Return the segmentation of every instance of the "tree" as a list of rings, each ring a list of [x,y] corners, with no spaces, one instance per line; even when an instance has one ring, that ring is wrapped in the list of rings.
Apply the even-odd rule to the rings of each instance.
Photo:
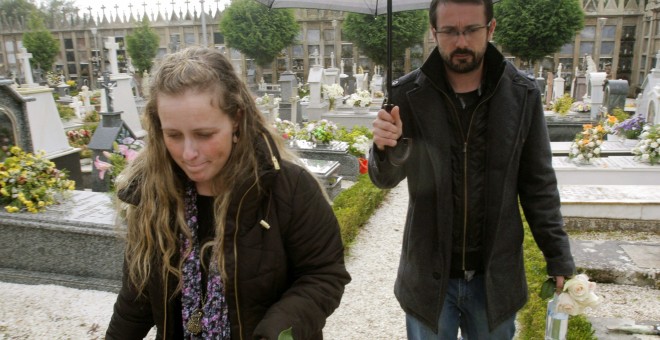
[[[573,41],[576,33],[584,27],[584,13],[582,9],[580,0],[502,0],[495,6],[495,17],[497,21],[497,26],[494,37],[495,42],[508,52],[517,57],[532,64],[548,55],[556,53],[565,44]]]
[[[45,71],[51,70],[53,62],[55,61],[56,56],[59,52],[59,42],[46,28],[40,15],[35,10],[30,15],[28,22],[28,31],[23,34],[23,45],[32,55],[33,66],[35,66]]]
[[[386,15],[380,15],[375,17],[371,15],[349,13],[346,19],[343,23],[343,35],[345,39],[352,42],[368,57],[377,64],[389,67],[386,63],[387,55],[387,20]],[[422,10],[417,11],[409,11],[393,13],[392,18],[392,30],[393,34],[392,38],[394,49],[393,54],[402,54],[404,50],[418,44],[423,43],[424,34],[428,28],[428,11]]]
[[[42,1],[39,9],[46,25],[50,27],[56,27],[58,23],[62,22],[66,20],[66,14],[75,14],[76,18],[77,16],[78,9],[74,0],[48,0],[46,1]]]
[[[295,19],[292,10],[284,9],[269,9],[265,6],[252,0],[234,0],[225,11],[220,23],[220,29],[224,36],[227,45],[240,51],[249,58],[254,59],[257,64],[262,67],[269,65],[281,52],[285,48],[293,44],[299,31],[299,26]]]
[[[142,75],[144,71],[150,71],[153,64],[153,60],[157,54],[159,43],[159,35],[150,27],[150,23],[148,18],[145,15],[142,20],[131,34],[127,35],[127,52],[132,59],[132,63],[136,68],[139,75]]]
[[[37,9],[36,5],[30,1],[24,0],[0,0],[0,14],[4,13],[7,18],[12,18],[16,19],[27,18],[32,11]]]

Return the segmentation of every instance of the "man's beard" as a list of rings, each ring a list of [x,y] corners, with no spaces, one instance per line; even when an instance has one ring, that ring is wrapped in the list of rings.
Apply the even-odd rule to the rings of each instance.
[[[484,54],[482,53],[475,53],[474,51],[467,49],[457,49],[453,51],[448,55],[442,52],[440,53],[446,67],[451,71],[458,73],[468,73],[478,69],[482,62]],[[455,62],[451,62],[457,54],[469,55],[472,58],[462,58]]]

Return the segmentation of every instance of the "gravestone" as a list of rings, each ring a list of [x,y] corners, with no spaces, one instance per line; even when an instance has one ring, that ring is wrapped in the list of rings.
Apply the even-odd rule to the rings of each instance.
[[[103,81],[101,85],[104,89],[106,106],[107,111],[100,112],[101,120],[90,141],[88,147],[92,152],[92,160],[95,164],[92,168],[92,191],[99,192],[105,192],[109,190],[110,186],[110,176],[101,176],[102,170],[99,169],[97,164],[101,162],[109,163],[109,161],[103,153],[104,151],[113,153],[114,143],[121,143],[125,138],[129,137],[136,138],[135,134],[131,129],[129,125],[122,120],[122,111],[115,111],[114,105],[115,101],[114,91],[117,83],[111,79],[106,71]]]
[[[565,82],[564,78],[561,75],[563,66],[560,62],[557,71],[557,75],[553,80],[553,91],[552,97],[553,95],[553,100],[563,97],[564,94]]]
[[[17,57],[21,62],[21,67],[24,78],[24,82],[20,87],[34,87],[39,85],[34,83],[33,76],[29,60],[32,58],[32,54],[27,51],[25,47],[20,47]]]
[[[11,87],[12,81],[0,79],[0,114],[5,122],[1,133],[11,137],[12,142],[27,152],[35,153],[43,151],[47,159],[53,161],[58,169],[66,170],[69,174],[69,179],[76,181],[76,187],[81,189],[83,184],[80,166],[80,149],[71,147],[68,142],[53,95],[53,89],[35,84],[26,84],[26,87],[16,88]]]
[[[637,109],[636,113],[642,115],[646,120],[648,122],[655,124],[660,124],[660,116],[658,112],[660,109],[660,50],[656,55],[656,62],[655,66],[646,77],[641,87],[642,91],[638,98],[636,103]]]
[[[116,99],[114,105],[114,110],[123,112],[122,118],[134,133],[137,138],[141,138],[145,136],[147,132],[143,129],[137,106],[136,100],[133,94],[131,83],[133,79],[129,74],[110,74],[110,79],[115,82],[113,93]],[[109,112],[106,99],[109,97],[102,92],[101,101],[101,111]],[[104,87],[101,92],[107,91]]]
[[[94,111],[94,107],[90,102],[90,98],[92,97],[92,93],[87,86],[82,86],[81,91],[80,90],[79,95],[82,99],[83,103],[83,108],[85,113],[90,113]]]
[[[543,96],[542,101],[543,102],[545,102],[545,91],[546,81],[544,77],[543,79],[543,66],[540,67],[540,68],[538,77],[535,78],[536,84],[538,87],[542,96]]]
[[[287,70],[281,74],[279,82],[281,93],[281,100],[279,106],[279,117],[284,120],[288,120],[297,123],[302,123],[302,117],[296,113],[301,112],[299,103],[296,99],[298,82],[295,73]],[[293,106],[297,106],[294,110]]]
[[[604,85],[606,78],[607,74],[604,72],[593,72],[589,74],[590,101],[591,103],[591,114],[590,116],[592,120],[599,120],[601,113],[601,108],[603,104],[604,90]]]
[[[546,87],[545,85],[546,90],[545,97],[545,104],[550,106],[553,102],[554,97],[553,96],[553,89],[554,85],[553,84],[554,76],[553,72],[548,71],[550,72],[547,72]]]
[[[322,87],[323,81],[323,75],[324,69],[319,65],[315,65],[309,70],[308,83],[310,91],[309,98],[309,103],[306,108],[306,117],[308,121],[319,120],[322,113],[327,111],[328,104],[321,100]]]
[[[576,75],[572,83],[572,87],[571,94],[572,98],[576,101],[582,101],[587,93],[587,80],[585,74],[576,67]]]
[[[338,174],[347,180],[356,181],[359,174],[359,163],[357,158],[349,153],[348,152],[348,145],[346,142],[332,141],[329,146],[321,148],[319,147],[312,147],[307,144],[294,144],[292,148],[300,157],[308,159],[314,159],[340,162],[340,166],[338,170]]]
[[[622,110],[625,108],[625,104],[629,89],[628,80],[605,80],[605,90],[604,97],[603,101],[608,113],[613,113],[614,109],[618,108]]]
[[[334,52],[331,52],[331,63],[330,67],[325,69],[324,74],[324,79],[323,83],[327,85],[338,84],[339,82],[339,70],[335,65],[335,59]]]
[[[78,96],[74,97],[72,103],[68,104],[68,106],[74,110],[74,113],[78,119],[82,120],[84,117],[84,110],[83,106],[84,106],[83,102],[80,101]]]

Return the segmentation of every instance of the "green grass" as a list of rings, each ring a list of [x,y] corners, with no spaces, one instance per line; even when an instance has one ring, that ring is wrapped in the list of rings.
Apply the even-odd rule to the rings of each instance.
[[[525,237],[524,244],[526,275],[529,291],[529,299],[526,305],[518,312],[517,319],[519,323],[520,329],[519,339],[532,340],[543,339],[545,331],[545,319],[548,300],[539,298],[540,287],[547,278],[546,264],[543,255],[534,240],[528,225],[524,220]],[[583,315],[569,317],[569,323],[567,335],[567,340],[597,340],[591,325]]]

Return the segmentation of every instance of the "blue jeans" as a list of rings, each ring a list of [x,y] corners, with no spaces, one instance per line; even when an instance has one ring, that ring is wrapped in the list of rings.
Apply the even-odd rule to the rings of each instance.
[[[468,340],[497,339],[512,339],[515,332],[515,315],[501,324],[491,332],[489,332],[488,325],[484,279],[484,275],[477,274],[469,281],[462,279],[450,279],[447,292],[438,323],[439,333],[435,333],[412,315],[406,314],[407,335],[409,340],[424,340],[435,339],[442,340],[457,339],[459,326],[461,331],[462,338]]]

